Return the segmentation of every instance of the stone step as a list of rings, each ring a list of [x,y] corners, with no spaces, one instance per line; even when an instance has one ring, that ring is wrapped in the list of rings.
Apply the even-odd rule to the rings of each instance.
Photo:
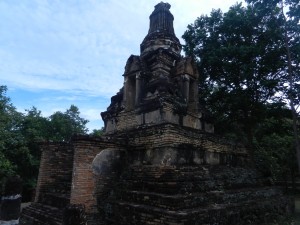
[[[238,167],[218,166],[213,166],[183,167],[170,167],[150,166],[140,165],[138,166],[131,166],[121,177],[120,182],[123,187],[130,190],[137,191],[156,192],[166,194],[181,194],[193,192],[205,192],[213,190],[217,191],[220,190],[241,189],[240,188],[270,186],[270,181],[266,179],[259,174],[250,169]]]
[[[220,166],[208,166],[210,165],[202,166],[183,166],[179,167],[171,166],[155,166],[139,165],[137,166],[132,166],[128,168],[127,172],[122,175],[123,179],[147,180],[164,181],[181,181],[198,180],[221,179],[232,179],[237,177],[247,179],[258,179],[262,177],[261,175],[248,168],[236,167]]]
[[[262,225],[264,222],[276,217],[277,218],[283,207],[287,207],[287,203],[286,198],[279,196],[273,196],[272,198],[264,199],[259,201],[255,200],[251,200],[234,203],[216,204],[212,204],[205,207],[201,207],[181,210],[173,210],[141,204],[123,201],[117,202],[116,205],[117,212],[115,216],[117,224],[122,225],[129,224],[133,225],[144,224],[154,224],[158,225],[163,224],[179,224],[183,225],[194,224],[212,225],[216,224],[221,225],[238,224],[242,225],[250,222],[251,224]]]
[[[32,203],[32,204],[22,210],[22,212],[20,220],[20,225],[24,224],[45,225],[62,225],[62,220],[63,212],[61,209],[54,207],[38,203]]]
[[[245,188],[260,187],[267,185],[267,181],[263,179],[248,179],[236,178],[236,180],[232,179],[233,180],[221,179],[212,179],[204,181],[200,181],[195,179],[194,181],[159,181],[135,180],[137,179],[131,180],[122,180],[121,183],[122,188],[129,190],[136,191],[154,192],[157,193],[174,195],[174,194],[197,193],[201,193],[211,191],[217,191],[237,189]]]
[[[231,191],[233,190],[225,191],[210,191],[202,193],[177,194],[173,195],[165,194],[149,192],[137,191],[122,191],[120,194],[120,200],[125,202],[130,201],[139,204],[145,204],[151,206],[158,206],[162,208],[176,210],[183,209],[187,209],[195,207],[203,207],[212,204],[237,203],[248,199],[255,200],[259,200],[269,198],[276,196],[281,196],[281,192],[279,188],[274,187],[270,188],[266,187],[260,188],[247,188]]]

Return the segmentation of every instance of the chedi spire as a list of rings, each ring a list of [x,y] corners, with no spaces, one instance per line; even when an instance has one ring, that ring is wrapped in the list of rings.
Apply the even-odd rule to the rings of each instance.
[[[181,51],[181,45],[178,39],[175,34],[173,24],[174,18],[170,11],[171,5],[168,3],[161,2],[156,5],[154,10],[150,16],[150,24],[148,33],[143,41],[141,45],[141,55],[145,55],[150,52],[151,52],[160,48],[163,49],[167,49],[175,55],[179,56]]]
[[[153,33],[154,32],[162,32],[171,34],[175,36],[173,25],[173,22],[174,18],[170,11],[168,10],[172,7],[171,6],[169,3],[165,3],[161,2],[155,6],[155,9],[150,16],[150,27],[148,33],[149,34]]]

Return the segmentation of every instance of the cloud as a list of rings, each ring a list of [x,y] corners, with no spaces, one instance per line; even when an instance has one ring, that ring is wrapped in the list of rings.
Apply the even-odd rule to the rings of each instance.
[[[82,116],[90,121],[97,121],[101,119],[100,112],[102,112],[106,110],[102,108],[88,108],[84,109],[83,107],[83,111]]]
[[[107,14],[106,7],[100,4],[90,1],[85,4],[73,6],[71,5],[66,5],[66,2],[48,1],[36,1],[35,4],[16,4],[4,15],[10,19],[12,30],[8,27],[1,31],[0,44],[1,42],[0,57],[1,64],[0,76],[3,83],[28,89],[72,90],[76,91],[81,90],[94,95],[94,94],[109,96],[115,93],[119,89],[122,84],[122,71],[125,65],[121,65],[120,56],[126,63],[126,58],[130,51],[126,46],[121,44],[122,38],[112,29],[116,24],[111,24],[110,15],[102,15]],[[3,11],[9,8],[8,4],[2,3],[1,7]],[[111,13],[112,9],[107,11]]]
[[[18,108],[30,108],[26,104],[33,104],[48,115],[58,110],[63,111],[71,104],[77,105],[91,123],[98,124],[101,120],[99,115],[109,104],[109,98],[117,92],[122,87],[124,68],[128,57],[132,54],[139,55],[140,44],[148,32],[149,24],[149,17],[159,0],[132,0],[128,1],[112,0],[28,0],[0,1],[0,84],[6,85],[17,93],[24,90],[33,95],[26,94],[26,98],[20,94],[14,98]],[[180,39],[188,24],[193,23],[198,16],[210,13],[211,9],[221,7],[226,10],[230,5],[234,4],[236,0],[225,1],[217,0],[208,1],[204,0],[167,0],[171,5],[171,11],[175,18],[174,23],[175,32]],[[95,108],[95,99],[99,100]]]
[[[85,0],[74,1],[70,0],[63,1],[53,0],[14,1],[0,1],[0,46],[0,81],[13,87],[32,89],[64,90],[77,92],[81,91],[91,95],[108,96],[115,94],[122,85],[123,80],[122,75],[127,58],[132,54],[139,54],[139,45],[147,33],[149,22],[148,17],[158,2],[153,0],[135,0],[127,1],[111,0],[107,1]],[[175,28],[178,38],[182,35],[188,24],[192,22],[205,11],[204,6],[218,7],[217,0],[211,2],[194,0],[184,1],[170,0],[171,10],[175,17]]]

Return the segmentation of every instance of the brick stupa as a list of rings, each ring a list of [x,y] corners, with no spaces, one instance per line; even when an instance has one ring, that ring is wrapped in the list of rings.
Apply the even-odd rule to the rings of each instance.
[[[62,210],[69,204],[80,204],[84,206],[88,224],[141,225],[145,224],[158,225],[166,224],[173,225],[223,225],[266,224],[291,212],[293,201],[282,194],[280,189],[271,185],[269,178],[262,175],[254,168],[246,149],[240,145],[231,143],[213,134],[214,127],[198,104],[198,80],[200,75],[192,58],[181,56],[181,45],[174,32],[173,23],[174,18],[170,11],[170,3],[158,3],[150,16],[150,27],[148,33],[140,46],[140,56],[131,55],[127,61],[124,74],[124,85],[116,95],[112,97],[110,106],[101,114],[105,124],[105,135],[99,138],[77,136],[68,144],[51,143],[43,145],[43,152],[35,202],[23,211],[23,219],[34,224],[62,224]]]

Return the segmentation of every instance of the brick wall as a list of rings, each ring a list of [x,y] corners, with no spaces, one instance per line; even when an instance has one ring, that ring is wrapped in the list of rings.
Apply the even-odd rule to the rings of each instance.
[[[36,191],[35,202],[45,203],[50,205],[55,204],[59,204],[54,206],[63,207],[67,204],[70,197],[71,185],[72,174],[73,164],[73,156],[74,152],[71,144],[67,143],[45,143],[41,145],[42,155],[41,157],[39,173]],[[54,195],[62,201],[60,203],[58,199],[55,203],[53,200],[53,196],[49,195]]]
[[[177,146],[180,144],[189,144],[193,145],[197,147],[201,147],[207,150],[214,152],[233,152],[237,154],[247,154],[245,147],[237,143],[233,143],[226,140],[216,135],[203,132],[203,131],[168,123],[156,125],[148,126],[140,126],[134,129],[128,130],[125,132],[118,132],[110,135],[109,133],[107,136],[111,140],[117,143],[121,143],[136,147],[142,146],[147,149],[168,146]]]
[[[102,139],[91,138],[86,136],[80,136],[73,139],[74,155],[72,181],[71,195],[70,204],[85,204],[85,209],[87,214],[88,224],[96,224],[98,214],[97,203],[97,199],[94,192],[95,190],[95,179],[92,170],[92,163],[95,156],[103,150],[107,148],[111,148],[117,146],[113,143],[111,143]]]
[[[241,165],[249,163],[250,158],[245,147],[239,144],[229,142],[222,138],[212,134],[186,127],[183,127],[178,125],[165,123],[165,124],[150,126],[141,126],[135,129],[130,130],[126,132],[119,132],[105,136],[116,143],[123,143],[128,149],[127,153],[128,163],[149,164],[155,165],[160,164],[169,165],[182,164],[195,164],[199,165],[206,164],[211,164],[213,165],[220,164]]]

